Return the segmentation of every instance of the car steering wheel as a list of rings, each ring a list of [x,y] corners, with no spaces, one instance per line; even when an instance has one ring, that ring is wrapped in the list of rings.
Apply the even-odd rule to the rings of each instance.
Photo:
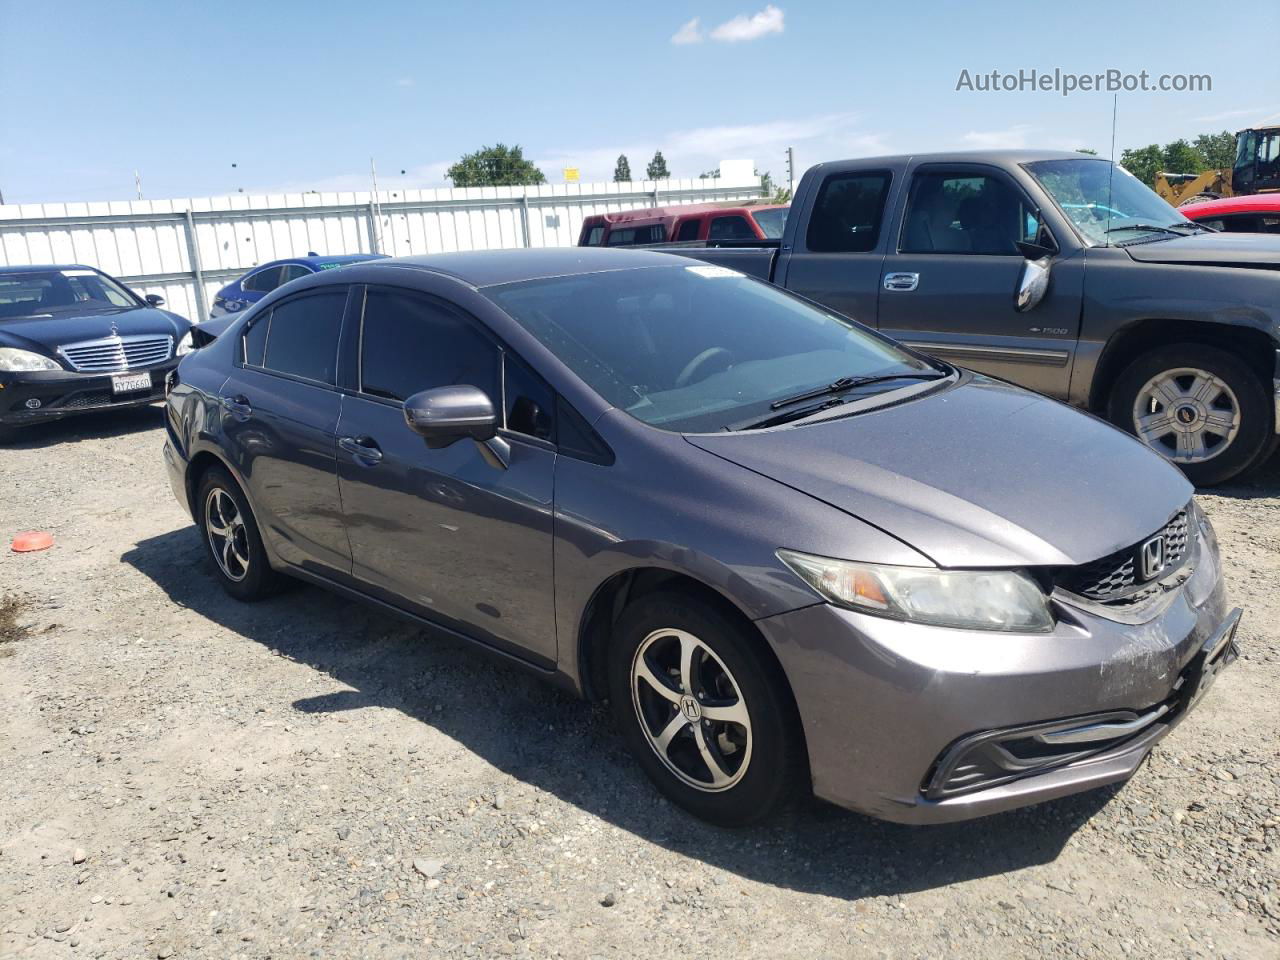
[[[694,375],[700,371],[708,362],[718,358],[723,358],[727,361],[723,364],[725,369],[732,365],[733,355],[731,351],[723,347],[716,346],[705,349],[687,363],[675,380],[675,387],[679,388],[687,385],[694,380]]]

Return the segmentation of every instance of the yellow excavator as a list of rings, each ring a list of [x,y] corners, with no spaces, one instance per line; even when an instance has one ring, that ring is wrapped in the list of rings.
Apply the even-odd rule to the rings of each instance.
[[[1236,159],[1231,170],[1211,170],[1200,173],[1157,172],[1154,185],[1155,191],[1171,205],[1177,206],[1209,199],[1280,191],[1280,124],[1245,129],[1236,133]]]

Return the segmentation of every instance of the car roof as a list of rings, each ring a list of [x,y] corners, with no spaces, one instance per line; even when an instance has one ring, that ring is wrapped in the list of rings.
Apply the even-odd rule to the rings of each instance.
[[[1231,197],[1194,202],[1179,207],[1179,212],[1191,219],[1199,219],[1219,215],[1226,215],[1240,213],[1280,213],[1280,194],[1262,194]]]
[[[830,161],[815,165],[812,169],[849,166],[863,167],[877,165],[900,166],[912,161],[935,163],[1001,163],[1014,165],[1038,161],[1072,159],[1108,162],[1107,158],[1073,151],[1010,148],[1000,149],[901,154]]]
[[[362,265],[361,270],[370,275],[384,269],[404,269],[423,270],[445,275],[477,288],[530,280],[652,267],[671,266],[695,262],[687,258],[653,251],[574,246],[576,247],[474,251],[403,257],[378,260]]]
[[[0,274],[21,273],[37,271],[86,270],[94,270],[99,273],[95,268],[80,264],[32,264],[28,265],[0,265]]]
[[[385,258],[383,254],[318,255],[309,254],[305,256],[282,258],[267,262],[251,268],[247,272],[254,272],[263,268],[277,265],[298,263],[312,265],[340,263],[352,263]]]

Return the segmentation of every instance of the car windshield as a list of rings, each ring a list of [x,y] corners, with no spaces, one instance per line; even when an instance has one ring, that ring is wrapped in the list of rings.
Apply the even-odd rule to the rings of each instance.
[[[784,207],[752,211],[752,216],[763,232],[765,237],[769,239],[780,239],[782,236],[789,208]]]
[[[1105,160],[1071,159],[1033,162],[1025,165],[1090,243],[1096,245],[1129,242],[1139,238],[1147,240],[1176,235],[1179,227],[1193,228],[1194,224],[1122,167]]]
[[[773,287],[723,267],[689,262],[685,265],[638,268],[519,282],[486,288],[481,291],[543,343],[608,402],[649,424],[680,432],[709,432],[770,415],[776,402],[785,400],[789,409],[803,409],[796,395],[823,389],[840,379],[878,376],[937,377],[941,371],[859,325]]]
[[[89,307],[114,308],[132,308],[139,305],[137,299],[114,280],[93,270],[68,268],[59,270],[39,270],[0,273],[0,320],[11,318],[55,313],[61,310]]]

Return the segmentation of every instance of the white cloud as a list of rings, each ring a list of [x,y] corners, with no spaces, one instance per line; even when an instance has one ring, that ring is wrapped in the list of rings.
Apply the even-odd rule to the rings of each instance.
[[[1256,117],[1260,118],[1267,108],[1263,107],[1252,107],[1254,108],[1235,109],[1204,116],[1190,118],[1190,122],[1198,122],[1209,123],[1244,117]]]
[[[784,12],[771,4],[760,11],[749,16],[741,14],[719,25],[712,30],[710,36],[715,41],[731,43],[754,40],[772,33],[782,33],[784,29]]]
[[[671,38],[670,43],[677,45],[684,45],[697,44],[703,42],[703,37],[700,27],[700,21],[699,17],[695,17],[683,24]]]
[[[414,81],[412,77],[406,77],[408,76],[399,78],[396,82],[397,87],[411,87],[414,85]]]
[[[1000,149],[1025,147],[1027,143],[1027,135],[1033,129],[1028,125],[1016,125],[1006,129],[990,131],[970,131],[964,134],[960,139],[963,145],[975,149]]]

